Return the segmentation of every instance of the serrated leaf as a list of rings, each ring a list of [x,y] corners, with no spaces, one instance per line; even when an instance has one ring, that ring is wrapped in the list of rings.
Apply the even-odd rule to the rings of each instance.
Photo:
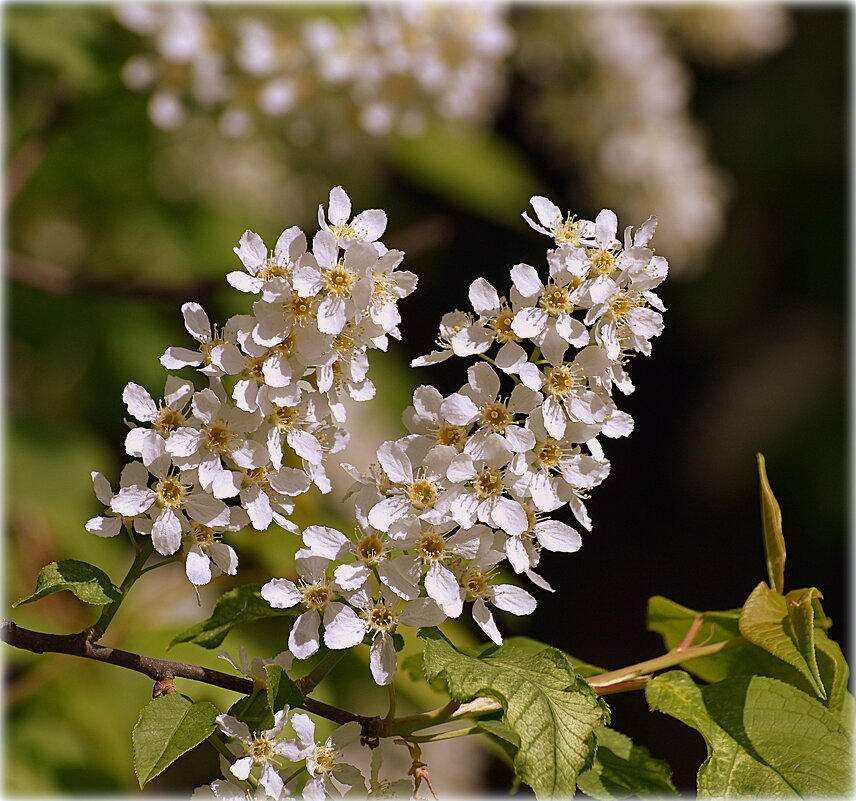
[[[277,616],[292,617],[298,614],[299,610],[291,609],[279,609],[271,607],[260,595],[261,585],[244,585],[225,592],[218,600],[210,617],[179,634],[169,644],[169,648],[177,644],[187,642],[196,644],[208,649],[212,649],[220,645],[232,628],[255,620]]]
[[[597,749],[592,767],[582,773],[578,779],[578,787],[583,793],[601,801],[649,796],[663,797],[679,795],[672,781],[672,770],[666,762],[652,757],[647,749],[637,745],[628,737],[612,729],[604,727],[596,730]]]
[[[180,694],[169,694],[154,699],[143,708],[132,734],[134,758],[134,768],[141,788],[181,756],[207,738],[216,728],[217,708],[208,701],[194,703]]]
[[[848,664],[838,644],[829,638],[823,630],[815,629],[815,643],[818,666],[821,678],[827,693],[826,706],[848,730],[852,730],[854,700],[848,689],[848,681],[850,673]]]
[[[797,669],[805,678],[819,697],[826,699],[826,693],[821,680],[815,655],[814,634],[814,614],[812,599],[821,596],[815,588],[790,593],[787,598],[761,582],[750,595],[745,604],[739,620],[740,632],[747,640]]]
[[[757,459],[760,483],[761,508],[763,536],[768,574],[770,585],[775,591],[784,592],[784,573],[786,558],[786,549],[782,529],[782,516],[780,507],[772,491],[767,477],[765,459],[762,453],[757,453]]]
[[[293,707],[302,706],[305,697],[280,665],[276,664],[265,664],[264,668],[267,678],[267,685],[266,689],[268,705],[273,714],[286,706]]]
[[[466,654],[455,647],[435,628],[419,630],[419,636],[425,641],[424,668],[429,680],[444,673],[450,694],[456,700],[465,701],[484,695],[496,698],[504,707],[503,723],[521,740],[515,759],[515,772],[541,798],[572,795],[576,788],[577,775],[591,762],[594,745],[594,729],[605,721],[609,712],[585,680],[577,676],[567,656],[557,649],[545,645],[541,651],[511,642],[477,656]]]
[[[710,798],[768,798],[776,796],[818,797],[849,795],[851,788],[852,745],[850,735],[826,708],[805,693],[778,680],[757,676],[732,678],[701,688],[684,671],[671,671],[655,678],[646,686],[646,698],[651,709],[670,715],[703,734],[709,754],[698,773],[698,796]]]
[[[500,223],[518,225],[531,196],[543,191],[541,182],[522,153],[498,134],[475,128],[454,128],[438,125],[421,136],[398,140],[391,148],[391,156],[397,167],[411,179],[468,212]]]
[[[33,602],[53,593],[65,590],[73,592],[80,600],[92,605],[105,605],[121,598],[121,591],[113,584],[108,575],[98,568],[86,562],[75,560],[64,560],[48,564],[42,568],[38,576],[34,592],[13,604],[14,607]]]

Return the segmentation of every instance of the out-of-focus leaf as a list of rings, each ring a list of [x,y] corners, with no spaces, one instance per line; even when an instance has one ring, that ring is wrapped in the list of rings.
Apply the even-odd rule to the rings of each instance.
[[[604,727],[596,730],[597,749],[593,765],[578,777],[578,788],[586,794],[601,801],[650,796],[663,797],[678,795],[671,778],[672,770],[666,762],[652,757],[647,749],[637,745],[628,737],[612,729]]]
[[[451,128],[436,126],[420,137],[399,140],[391,147],[390,156],[397,167],[411,179],[470,213],[500,223],[518,225],[531,196],[543,192],[541,184],[522,154],[496,133],[484,130]]]
[[[100,37],[105,16],[96,9],[76,6],[49,5],[8,8],[4,15],[6,33],[10,48],[26,60],[55,69],[65,78],[80,87],[97,79],[100,67],[91,47]]]
[[[786,557],[786,550],[782,530],[782,516],[780,507],[772,491],[767,477],[765,460],[763,454],[758,453],[757,458],[760,482],[762,523],[764,543],[768,573],[771,587],[780,593],[784,593],[784,573]]]
[[[194,703],[180,694],[169,694],[153,699],[142,710],[132,735],[134,751],[134,767],[141,788],[181,756],[207,738],[216,728],[217,708],[208,701]]]
[[[75,560],[64,560],[57,562],[53,562],[43,567],[38,575],[35,591],[30,595],[14,603],[15,607],[33,602],[53,593],[68,589],[85,603],[95,605],[105,605],[120,598],[122,593],[112,582],[107,574],[98,568],[86,562]]]
[[[698,796],[713,798],[825,797],[850,795],[851,789],[852,742],[847,731],[826,708],[805,693],[783,682],[760,676],[748,676],[729,679],[701,688],[683,671],[671,671],[655,678],[646,687],[646,698],[652,710],[670,715],[702,733],[708,748],[708,756],[698,772]]]
[[[226,592],[219,598],[210,617],[179,634],[170,642],[169,647],[186,642],[193,643],[209,649],[218,647],[232,628],[255,620],[277,616],[294,617],[300,610],[272,608],[260,595],[261,585],[242,585]]]
[[[742,611],[739,622],[740,632],[747,640],[797,669],[807,680],[816,694],[825,700],[826,694],[819,672],[815,652],[813,599],[821,596],[815,588],[790,593],[788,598],[769,588],[765,582],[761,582],[750,595]]]

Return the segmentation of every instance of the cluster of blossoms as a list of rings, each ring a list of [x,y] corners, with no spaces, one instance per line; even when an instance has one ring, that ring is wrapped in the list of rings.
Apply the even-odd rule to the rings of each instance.
[[[234,249],[244,268],[226,276],[235,290],[255,296],[251,315],[237,314],[218,328],[196,302],[183,305],[184,322],[197,347],[169,347],[160,359],[168,370],[195,368],[208,382],[202,390],[186,379],[169,376],[160,402],[141,386],[129,382],[122,395],[133,422],[124,443],[130,457],[115,493],[104,476],[94,472],[95,491],[108,512],[87,522],[89,532],[112,537],[123,528],[150,537],[155,551],[169,557],[183,547],[187,576],[196,586],[237,568],[237,554],[220,537],[248,526],[263,531],[275,523],[301,538],[293,578],[272,578],[260,590],[270,607],[298,611],[288,636],[288,650],[269,660],[223,657],[255,683],[265,681],[264,665],[274,663],[287,671],[322,648],[341,650],[369,644],[369,668],[377,685],[390,685],[397,669],[398,628],[435,626],[469,609],[477,625],[498,645],[503,641],[490,606],[521,616],[533,612],[537,601],[526,589],[503,579],[500,564],[542,589],[553,589],[536,571],[543,551],[574,552],[582,545],[579,529],[550,516],[567,504],[579,528],[592,528],[584,501],[610,470],[599,438],[626,436],[634,422],[612,399],[612,390],[633,391],[625,366],[634,353],[650,354],[651,338],[661,333],[663,305],[653,290],[664,280],[669,266],[648,246],[657,224],[653,217],[619,239],[617,215],[605,209],[592,221],[566,216],[546,197],[532,197],[535,219],[522,215],[533,228],[553,240],[545,272],[525,263],[513,266],[507,298],[482,277],[470,285],[471,312],[452,311],[441,318],[437,350],[414,360],[413,366],[437,364],[455,356],[479,359],[468,368],[466,385],[445,397],[432,385],[419,386],[403,416],[409,434],[376,448],[376,461],[364,472],[347,463],[357,526],[350,535],[324,525],[299,529],[289,518],[297,496],[314,486],[330,492],[324,457],[347,444],[345,397],[362,401],[374,396],[366,352],[400,336],[398,302],[416,289],[416,275],[397,269],[404,255],[381,244],[387,217],[380,209],[352,215],[350,198],[339,186],[319,210],[320,229],[310,243],[296,226],[283,231],[272,251],[249,230]],[[346,724],[318,743],[311,718],[285,708],[275,713],[272,728],[257,733],[229,714],[217,718],[233,758],[222,761],[224,779],[196,791],[199,799],[287,798],[298,791],[307,800],[348,793],[410,796],[419,777],[416,754],[412,780],[390,783],[379,779],[380,749],[375,749],[370,785],[341,752],[361,732],[358,722]]]
[[[232,761],[221,759],[221,771],[227,778],[196,789],[192,797],[196,801],[241,801],[270,798],[279,801],[296,798],[314,801],[348,795],[388,798],[415,798],[415,779],[383,780],[379,776],[382,765],[382,750],[376,747],[372,752],[370,777],[368,783],[360,769],[348,763],[343,750],[358,740],[361,730],[357,722],[346,723],[321,740],[317,739],[314,722],[308,715],[298,712],[292,713],[288,706],[275,713],[273,727],[252,733],[245,723],[232,716],[221,714],[217,719],[221,733],[232,740],[227,747],[236,758]],[[305,770],[306,780],[299,792],[295,781]],[[290,730],[295,736],[288,738],[283,735]]]
[[[340,26],[321,16],[296,20],[277,11],[224,13],[190,4],[172,5],[123,4],[115,10],[120,23],[151,41],[154,52],[132,57],[123,68],[124,81],[134,89],[152,91],[149,113],[154,123],[169,130],[181,126],[191,105],[218,111],[222,133],[241,137],[251,131],[256,114],[288,122],[296,114],[306,128],[305,109],[311,107],[333,114],[338,124],[354,124],[372,136],[397,131],[405,135],[419,133],[431,119],[478,120],[491,112],[498,94],[499,63],[509,52],[514,41],[504,20],[505,10],[493,5],[437,6],[410,4],[366,7]]]
[[[442,317],[438,342],[442,348],[414,361],[414,366],[438,363],[454,355],[484,359],[469,367],[467,384],[446,398],[432,386],[419,386],[403,419],[411,433],[377,448],[376,462],[366,473],[343,464],[355,482],[350,490],[359,527],[351,537],[327,526],[309,526],[302,534],[304,548],[297,553],[298,582],[278,577],[263,586],[262,595],[274,608],[301,608],[288,640],[289,651],[302,660],[321,648],[345,649],[370,640],[370,670],[377,684],[390,684],[397,666],[394,632],[398,626],[431,626],[461,615],[468,602],[475,621],[496,644],[503,641],[488,605],[519,615],[531,614],[537,601],[526,589],[503,581],[497,566],[507,560],[513,571],[549,591],[549,584],[535,572],[543,550],[573,552],[581,546],[579,530],[548,515],[568,504],[580,527],[592,528],[584,501],[610,470],[598,437],[622,437],[632,430],[632,420],[612,399],[613,386],[626,394],[634,388],[624,368],[630,355],[650,352],[650,339],[662,332],[662,303],[652,290],[667,276],[667,263],[647,246],[657,224],[653,218],[617,240],[617,217],[606,209],[593,221],[565,218],[551,201],[538,196],[532,200],[538,222],[526,218],[535,229],[553,238],[557,247],[547,254],[547,280],[531,265],[519,264],[511,269],[512,287],[507,299],[481,277],[469,287],[473,313],[454,311]]]
[[[186,329],[196,342],[196,348],[169,347],[160,360],[171,371],[194,366],[209,385],[198,390],[190,380],[169,376],[162,400],[156,402],[145,388],[130,382],[122,394],[133,423],[124,446],[133,460],[122,470],[119,489],[115,493],[104,475],[93,473],[96,495],[108,507],[107,514],[88,520],[87,530],[102,537],[116,536],[124,524],[141,535],[149,535],[158,554],[173,555],[185,544],[187,577],[196,585],[207,583],[213,575],[236,573],[238,558],[233,548],[220,540],[224,534],[250,526],[261,532],[274,522],[296,534],[298,529],[289,518],[297,497],[315,484],[324,494],[332,489],[324,466],[326,454],[339,452],[347,443],[345,397],[361,402],[374,396],[375,388],[368,376],[368,348],[387,348],[388,336],[399,337],[397,301],[415,290],[416,276],[396,269],[404,255],[378,242],[386,227],[386,214],[380,210],[369,210],[352,217],[350,199],[340,187],[331,191],[328,212],[319,207],[320,227],[309,249],[305,235],[295,226],[284,231],[271,252],[259,236],[247,230],[235,250],[245,269],[228,274],[228,282],[239,291],[257,296],[250,315],[233,315],[222,328],[212,324],[199,303],[186,303],[182,308]]]

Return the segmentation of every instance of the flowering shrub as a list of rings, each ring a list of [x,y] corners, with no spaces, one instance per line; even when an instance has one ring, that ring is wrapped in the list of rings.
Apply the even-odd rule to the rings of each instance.
[[[311,241],[296,226],[285,230],[271,250],[250,230],[234,249],[244,269],[227,274],[229,285],[253,297],[251,310],[216,326],[198,303],[185,303],[181,312],[195,347],[169,347],[160,359],[164,368],[201,373],[201,389],[187,377],[169,376],[161,401],[133,382],[122,393],[131,422],[117,491],[101,473],[92,474],[96,494],[107,510],[86,522],[87,531],[104,538],[127,532],[136,556],[120,587],[95,566],[70,559],[46,565],[25,604],[66,588],[103,611],[93,626],[75,635],[46,635],[5,624],[5,638],[14,646],[112,661],[155,679],[154,699],[144,707],[133,733],[136,772],[142,786],[203,740],[219,750],[223,777],[196,791],[199,798],[321,798],[349,793],[409,797],[432,787],[423,743],[478,733],[500,744],[516,775],[541,797],[569,796],[579,789],[596,798],[616,798],[616,786],[635,794],[674,794],[670,768],[612,728],[604,695],[644,688],[649,705],[701,731],[710,752],[698,775],[701,794],[757,793],[840,794],[848,790],[851,698],[846,688],[848,666],[833,640],[815,587],[784,593],[784,547],[779,510],[760,460],[768,580],[757,585],[742,610],[698,613],[660,597],[650,600],[649,626],[664,636],[668,653],[626,668],[606,672],[532,639],[503,637],[491,607],[520,616],[534,613],[537,593],[554,590],[536,571],[544,551],[574,553],[592,524],[584,502],[610,472],[602,440],[630,435],[634,422],[612,397],[634,391],[626,367],[662,332],[664,305],[655,292],[669,267],[650,245],[657,219],[619,231],[616,215],[605,208],[592,221],[567,215],[545,197],[533,196],[528,225],[551,240],[545,266],[513,265],[506,295],[480,277],[469,286],[470,311],[452,310],[441,317],[436,350],[413,361],[416,368],[467,358],[466,383],[447,397],[429,383],[418,388],[402,417],[409,434],[381,444],[366,472],[344,462],[356,526],[347,533],[322,524],[299,528],[291,518],[297,498],[313,489],[330,494],[327,458],[348,446],[348,405],[374,397],[367,353],[400,336],[398,303],[416,290],[417,276],[400,268],[405,254],[382,245],[387,215],[377,208],[354,214],[349,196],[336,186]],[[180,558],[194,588],[239,570],[239,554],[225,540],[241,529],[267,530],[276,525],[301,542],[293,561],[263,585],[240,585],[222,594],[210,617],[174,639],[216,649],[231,630],[257,619],[275,618],[282,628],[271,659],[224,656],[234,674],[112,650],[98,644],[133,584],[149,571]],[[369,717],[331,706],[310,695],[348,650],[365,645],[373,683],[389,688],[389,712]],[[436,710],[397,718],[395,680],[401,668],[442,688],[450,700]],[[243,695],[227,712],[177,693],[175,678],[196,679]],[[460,650],[438,627],[467,609],[490,643],[476,650]],[[381,779],[381,738],[406,748],[411,770],[396,781]],[[356,743],[372,750],[370,775],[350,763]],[[324,738],[307,712],[342,725]],[[422,642],[420,652],[399,663],[405,640]],[[574,524],[558,519],[567,504]]]

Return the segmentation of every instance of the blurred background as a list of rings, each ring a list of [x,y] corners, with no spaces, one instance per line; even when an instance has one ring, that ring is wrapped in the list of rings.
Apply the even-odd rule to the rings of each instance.
[[[534,193],[591,220],[604,205],[617,211],[621,227],[659,216],[655,245],[672,267],[661,294],[670,311],[651,358],[633,359],[634,394],[617,402],[637,420],[631,437],[605,443],[613,471],[589,502],[594,525],[577,555],[548,554],[540,568],[558,592],[538,593],[539,609],[528,619],[502,618],[503,631],[537,637],[591,663],[614,669],[661,653],[660,638],[644,630],[646,599],[659,593],[698,610],[736,608],[765,576],[755,452],[765,453],[771,483],[782,507],[788,551],[787,589],[816,585],[835,624],[830,634],[848,650],[847,240],[845,236],[848,6],[782,7],[749,3],[699,5],[209,6],[5,5],[6,67],[6,597],[10,602],[30,593],[41,565],[64,557],[90,561],[120,581],[132,557],[127,541],[94,538],[82,525],[102,509],[91,490],[90,471],[99,470],[115,482],[124,460],[122,387],[131,379],[158,394],[166,377],[157,360],[167,346],[188,344],[178,307],[199,300],[216,321],[249,308],[223,278],[239,264],[230,250],[248,227],[270,242],[295,223],[311,234],[331,186],[343,185],[358,209],[383,207],[391,219],[383,242],[408,253],[404,265],[421,276],[418,294],[402,303],[404,341],[372,359],[378,398],[357,409],[347,461],[365,465],[380,442],[404,434],[399,415],[421,382],[451,393],[466,379],[463,360],[412,371],[409,360],[430,350],[442,313],[467,306],[467,286],[480,275],[506,293],[510,266],[523,261],[542,268],[548,242],[519,218]],[[151,686],[135,673],[59,655],[36,656],[6,648],[5,792],[14,795],[135,792],[129,734]],[[224,589],[285,574],[296,538],[276,529],[233,536],[242,563],[237,577],[216,579],[196,596],[178,563],[136,586],[105,640],[118,648],[214,666],[217,656],[188,644],[164,651],[174,634],[203,618]],[[614,726],[674,766],[676,784],[691,795],[704,741],[667,717],[648,714],[642,693],[610,697]],[[450,760],[439,743],[425,752],[440,794],[507,793],[511,775],[495,756],[476,750],[464,761],[457,740]],[[79,631],[94,620],[92,608],[63,592],[10,613],[19,625],[59,633]],[[147,786],[146,793],[184,793],[216,776],[216,755],[198,750]],[[365,665],[343,666],[324,699],[370,713],[376,702]],[[341,475],[332,496],[304,495],[295,522],[348,526]],[[227,651],[245,642],[251,655],[272,656],[286,638],[275,624],[259,623],[225,640]],[[227,691],[184,686],[183,691],[226,707],[235,699]],[[438,696],[407,685],[404,703],[427,708]],[[448,629],[462,645],[483,639],[462,620]]]

